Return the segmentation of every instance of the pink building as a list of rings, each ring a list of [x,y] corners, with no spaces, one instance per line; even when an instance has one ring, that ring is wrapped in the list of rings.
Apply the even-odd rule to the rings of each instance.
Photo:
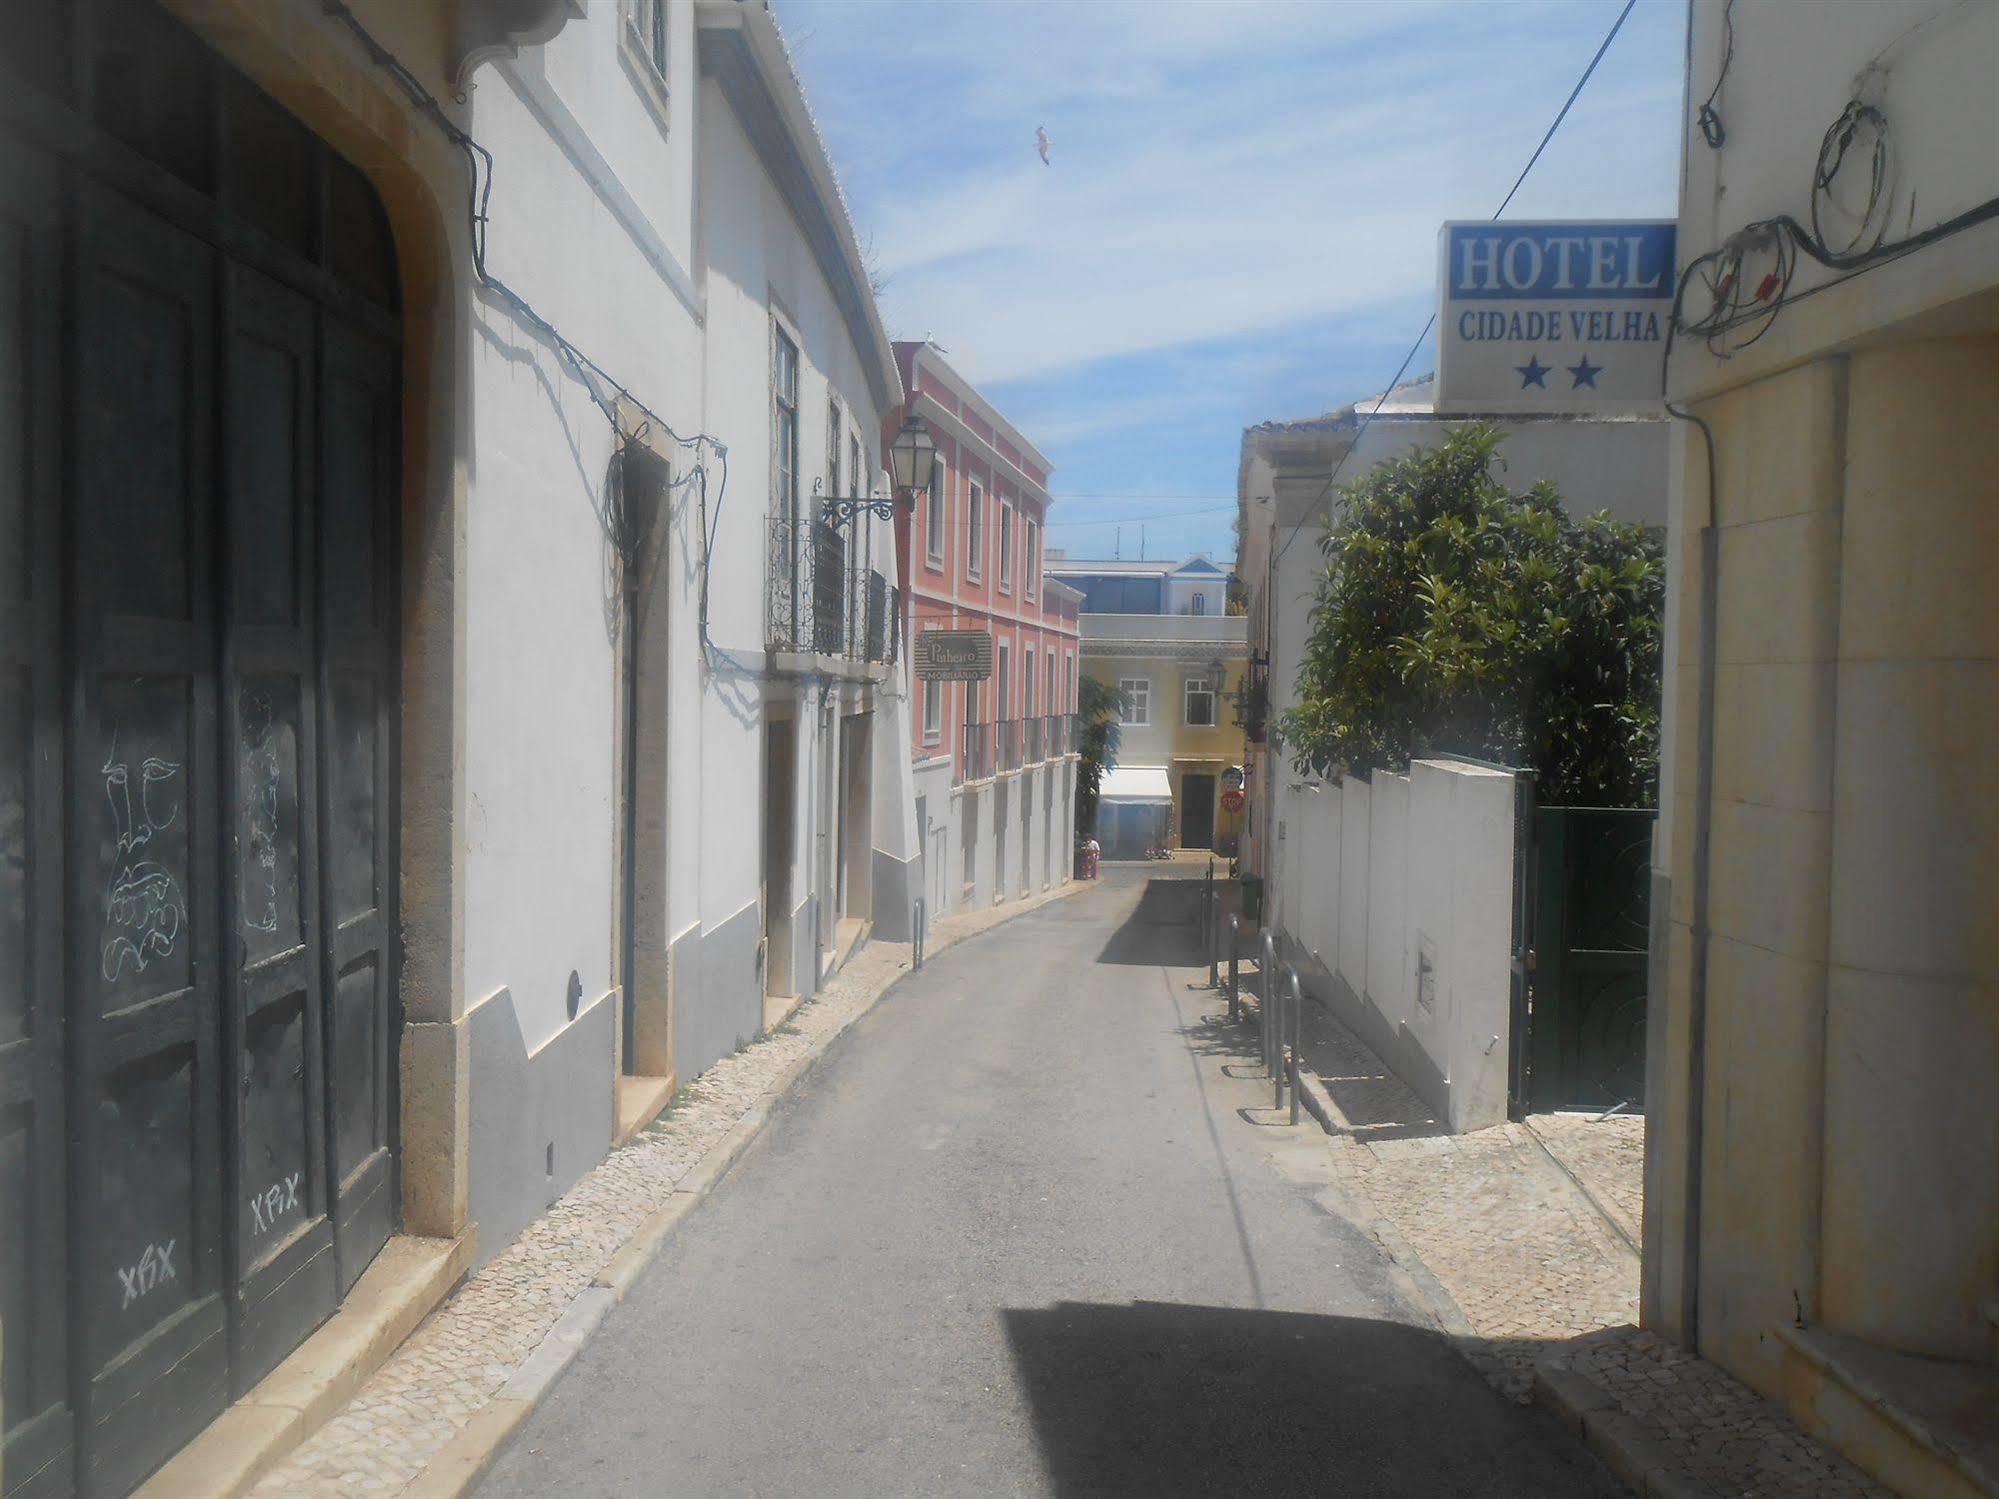
[[[993,637],[993,673],[984,683],[925,681],[911,674],[911,739],[919,833],[925,861],[923,889],[931,913],[1019,897],[1069,878],[1072,862],[1079,593],[1042,573],[1050,463],[927,342],[895,344],[909,407],[933,437],[938,453],[932,489],[896,525],[908,641],[927,629],[979,630]],[[891,443],[906,411],[898,407],[884,425],[883,444]]]

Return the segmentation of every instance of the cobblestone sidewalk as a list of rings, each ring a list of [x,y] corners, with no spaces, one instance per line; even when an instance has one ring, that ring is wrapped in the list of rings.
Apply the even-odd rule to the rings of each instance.
[[[910,945],[875,941],[863,948],[818,996],[804,1003],[773,1034],[718,1062],[680,1092],[658,1120],[611,1154],[442,1305],[371,1378],[345,1408],[254,1486],[255,1494],[299,1496],[389,1495],[405,1487],[509,1380],[584,1289],[703,1157],[758,1103],[794,1063],[819,1049],[867,1010],[909,965]],[[926,956],[1061,897],[1093,887],[1071,883],[1008,905],[938,919],[930,928]]]
[[[1755,1495],[1762,1499],[1894,1499],[1894,1494],[1798,1428],[1780,1408],[1712,1364],[1646,1332],[1622,1326],[1577,1340],[1547,1361],[1583,1376],[1613,1398],[1623,1412],[1646,1424],[1662,1448],[1684,1472],[1719,1496]]]
[[[1552,1114],[1456,1137],[1443,1132],[1428,1109],[1357,1036],[1317,1003],[1306,1004],[1304,1054],[1335,1106],[1334,1159],[1389,1248],[1421,1286],[1449,1301],[1434,1309],[1464,1356],[1510,1399],[1531,1400],[1536,1366],[1565,1368],[1591,1382],[1639,1423],[1678,1469],[1715,1495],[1786,1499],[1893,1499],[1893,1494],[1798,1428],[1784,1411],[1716,1366],[1636,1327],[1642,1215],[1643,1117]]]
[[[1348,1127],[1334,1134],[1334,1151],[1343,1171],[1446,1295],[1463,1323],[1451,1329],[1464,1355],[1503,1393],[1522,1402],[1531,1400],[1534,1362],[1556,1341],[1637,1319],[1638,1254],[1523,1124],[1509,1124],[1464,1135],[1445,1134],[1428,1109],[1355,1034],[1319,1005],[1307,1004],[1305,1055]],[[1640,1117],[1548,1116],[1570,1170],[1593,1182],[1593,1195],[1608,1201],[1630,1201],[1638,1191],[1644,1120]]]

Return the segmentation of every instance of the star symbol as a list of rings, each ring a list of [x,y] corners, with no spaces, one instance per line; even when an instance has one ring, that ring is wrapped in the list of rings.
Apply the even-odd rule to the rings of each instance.
[[[1596,376],[1602,372],[1603,367],[1592,364],[1586,352],[1578,364],[1565,367],[1573,378],[1572,389],[1586,386],[1596,389]]]
[[[1550,367],[1541,365],[1537,355],[1531,355],[1528,364],[1514,367],[1522,378],[1522,390],[1532,385],[1546,390],[1545,377],[1550,371]]]

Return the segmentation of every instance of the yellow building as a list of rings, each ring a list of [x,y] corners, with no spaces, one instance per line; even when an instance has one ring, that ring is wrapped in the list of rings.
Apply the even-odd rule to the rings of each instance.
[[[1073,561],[1051,556],[1046,571],[1083,591],[1081,672],[1122,692],[1126,703],[1116,764],[1103,775],[1096,833],[1108,855],[1141,854],[1152,848],[1210,849],[1232,855],[1238,846],[1243,815],[1226,804],[1241,784],[1244,739],[1236,710],[1248,657],[1245,617],[1225,613],[1226,572],[1204,556],[1174,562]]]

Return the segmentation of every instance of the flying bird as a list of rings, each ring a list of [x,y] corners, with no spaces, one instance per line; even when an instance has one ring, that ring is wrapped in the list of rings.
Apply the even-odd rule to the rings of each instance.
[[[1037,150],[1041,160],[1045,165],[1050,163],[1050,149],[1053,143],[1043,126],[1037,126],[1035,136]]]

